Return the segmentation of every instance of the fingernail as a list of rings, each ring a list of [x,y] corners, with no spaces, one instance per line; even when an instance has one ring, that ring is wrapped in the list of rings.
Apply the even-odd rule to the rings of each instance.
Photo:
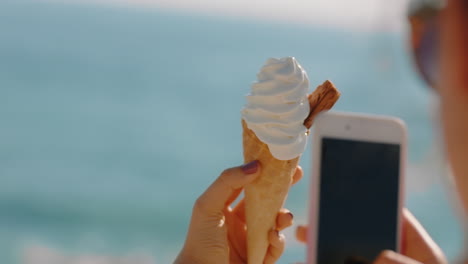
[[[290,215],[291,220],[294,219],[294,215],[290,212],[288,212],[289,217]]]
[[[259,162],[256,160],[251,162],[250,162],[246,164],[242,165],[241,170],[246,174],[252,174],[258,171],[258,166]]]

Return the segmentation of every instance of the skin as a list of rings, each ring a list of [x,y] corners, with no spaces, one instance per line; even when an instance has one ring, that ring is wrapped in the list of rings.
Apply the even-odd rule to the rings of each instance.
[[[253,181],[259,175],[261,168],[259,163],[255,170],[251,169],[247,173],[241,166],[228,169],[223,172],[218,178],[197,200],[193,208],[192,216],[187,237],[183,248],[179,255],[174,263],[179,264],[183,264],[187,263],[194,264],[207,264],[211,263],[215,264],[230,263],[242,264],[246,263],[246,236],[245,213],[244,201],[242,200],[233,208],[230,206],[233,202],[240,194],[244,186]],[[281,255],[284,249],[284,236],[278,232],[292,225],[293,221],[293,216],[287,209],[283,209],[278,212],[277,221],[277,229],[270,232],[269,236],[270,246],[264,261],[265,264],[275,263]],[[301,179],[304,171],[298,166],[293,177],[293,184]]]
[[[463,0],[451,0],[446,10],[442,17],[442,30],[441,55],[442,83],[440,91],[441,115],[445,137],[446,149],[460,198],[465,209],[465,213],[468,212],[468,52],[466,47],[468,47],[468,33],[466,29],[468,25],[468,9],[466,1],[462,7]]]

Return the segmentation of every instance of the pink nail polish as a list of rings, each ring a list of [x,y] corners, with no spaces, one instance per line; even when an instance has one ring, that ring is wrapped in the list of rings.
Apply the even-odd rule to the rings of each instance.
[[[256,160],[251,162],[250,162],[246,164],[242,165],[241,170],[246,174],[253,174],[253,173],[257,172],[258,168],[258,161]]]

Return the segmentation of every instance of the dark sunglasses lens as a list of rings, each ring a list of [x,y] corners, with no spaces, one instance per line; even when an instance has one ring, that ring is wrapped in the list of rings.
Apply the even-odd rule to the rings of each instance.
[[[440,73],[439,72],[439,58],[438,54],[439,48],[439,34],[436,23],[431,22],[427,24],[427,26],[422,37],[420,46],[416,49],[416,58],[418,62],[419,69],[423,77],[428,84],[433,88],[435,88],[439,82]]]

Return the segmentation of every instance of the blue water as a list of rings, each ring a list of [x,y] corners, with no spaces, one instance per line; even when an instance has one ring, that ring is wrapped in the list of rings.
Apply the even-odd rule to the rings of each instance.
[[[71,254],[123,255],[133,252],[143,252],[152,256],[157,263],[170,263],[183,243],[193,201],[225,167],[241,164],[241,134],[239,110],[258,69],[268,57],[295,56],[306,69],[313,87],[330,78],[344,94],[334,109],[394,115],[403,118],[408,124],[411,167],[425,167],[434,140],[429,110],[429,93],[415,74],[406,47],[404,34],[355,32],[310,26],[285,25],[252,20],[202,16],[163,10],[17,1],[0,1],[0,263],[20,263],[25,250],[31,246],[40,245]],[[456,257],[461,239],[460,230],[447,197],[447,188],[438,181],[426,181],[424,174],[411,181],[426,188],[407,189],[407,204],[451,258]],[[298,223],[306,223],[308,180],[306,176],[291,192],[287,205],[294,213]],[[294,241],[292,229],[286,232],[288,247],[279,264],[304,260],[304,248]],[[310,169],[310,154],[308,150],[300,162],[308,175]]]

